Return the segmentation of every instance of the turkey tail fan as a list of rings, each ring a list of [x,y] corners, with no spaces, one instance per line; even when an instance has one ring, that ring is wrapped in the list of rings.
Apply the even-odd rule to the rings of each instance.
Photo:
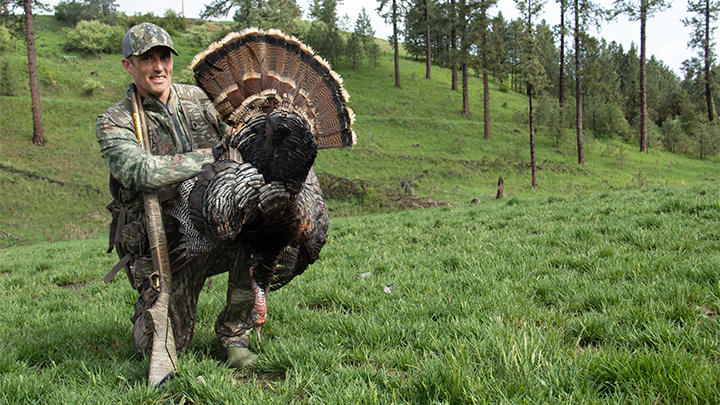
[[[272,94],[281,106],[289,106],[308,120],[319,149],[342,147],[352,147],[356,142],[356,136],[352,129],[355,113],[346,105],[350,98],[339,75],[332,70],[328,62],[316,55],[314,51],[294,37],[289,37],[276,30],[265,31],[255,28],[250,28],[240,32],[231,33],[221,40],[212,44],[204,51],[195,56],[191,65],[196,81],[213,102],[222,120],[232,126],[236,134],[251,115],[260,110],[268,95]]]

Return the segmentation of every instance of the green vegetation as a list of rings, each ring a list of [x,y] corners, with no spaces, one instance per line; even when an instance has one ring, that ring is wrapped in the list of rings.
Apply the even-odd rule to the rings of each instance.
[[[43,243],[0,250],[0,309],[4,315],[0,320],[0,403],[97,403],[276,404],[297,403],[361,404],[573,403],[718,403],[720,399],[720,300],[720,189],[717,182],[700,185],[603,192],[594,194],[493,200],[481,204],[332,219],[329,238],[320,260],[302,276],[268,297],[269,321],[263,329],[263,345],[253,341],[261,360],[251,371],[236,373],[225,368],[212,327],[225,299],[226,276],[215,277],[200,297],[198,328],[189,354],[181,356],[178,378],[162,392],[146,388],[148,362],[135,355],[129,320],[135,295],[122,275],[106,286],[100,279],[113,262],[113,255],[105,254],[103,240]]]
[[[332,216],[328,242],[317,263],[286,287],[269,296],[269,322],[263,329],[263,345],[253,342],[261,361],[250,371],[238,373],[226,368],[212,328],[225,299],[227,275],[216,276],[201,295],[196,336],[189,353],[180,357],[178,377],[162,391],[146,388],[148,362],[135,354],[130,321],[135,293],[121,275],[107,286],[100,280],[117,258],[106,250],[107,170],[94,137],[94,117],[123,97],[129,80],[116,56],[65,52],[61,26],[50,17],[39,17],[36,23],[46,147],[33,146],[24,48],[0,35],[3,57],[0,66],[0,228],[0,290],[0,404],[319,403],[598,403],[720,403],[720,228],[720,174],[718,157],[705,160],[663,151],[658,140],[646,155],[637,152],[636,141],[597,140],[586,130],[586,165],[578,166],[570,132],[556,145],[556,132],[540,125],[537,137],[538,189],[531,189],[524,96],[492,87],[492,140],[482,140],[481,82],[471,78],[470,118],[462,115],[460,94],[450,91],[449,71],[434,66],[432,82],[424,79],[424,65],[402,59],[403,90],[393,88],[391,55],[384,41],[377,69],[341,69],[357,118],[358,144],[354,150],[321,151],[316,168],[324,179]],[[186,67],[205,37],[195,26],[176,35],[175,77],[189,78]],[[497,178],[503,176],[506,199],[494,200]],[[406,207],[435,205],[439,201],[453,206],[388,213]],[[401,182],[406,181],[418,198],[408,198]]]
[[[387,43],[380,41],[382,55],[375,70],[364,64],[355,70],[339,69],[351,96],[350,104],[357,115],[356,130],[359,142],[354,151],[330,150],[319,153],[316,171],[365,185],[349,198],[333,198],[329,203],[333,216],[392,211],[403,207],[432,205],[436,202],[465,204],[476,198],[482,200],[494,197],[498,178],[503,176],[506,196],[541,197],[663,185],[692,184],[716,180],[719,175],[717,156],[703,161],[686,155],[663,152],[661,142],[651,143],[649,154],[637,153],[636,141],[594,140],[591,131],[586,131],[586,166],[577,166],[573,134],[569,130],[557,146],[555,131],[540,125],[537,137],[538,189],[531,189],[525,97],[512,91],[500,91],[491,83],[492,140],[482,139],[481,80],[470,79],[470,118],[462,114],[461,94],[450,90],[450,71],[434,66],[432,81],[425,80],[423,64],[401,59],[403,89],[393,88],[392,59]],[[34,242],[102,236],[107,222],[107,170],[94,137],[94,117],[124,96],[130,78],[119,63],[120,55],[100,55],[66,52],[62,25],[49,16],[39,16],[36,23],[42,110],[47,147],[31,146],[32,129],[26,58],[22,45],[5,52],[0,66],[0,123],[0,165],[49,178],[66,185],[39,180],[14,171],[0,169],[0,230],[23,241]],[[187,82],[191,77],[187,67],[195,54],[202,50],[196,27],[190,34],[178,33],[174,38],[181,55],[176,58],[174,77]],[[397,201],[407,193],[401,182],[406,181],[419,201]],[[0,241],[4,245],[18,242],[11,237]],[[222,29],[208,24],[208,31]]]

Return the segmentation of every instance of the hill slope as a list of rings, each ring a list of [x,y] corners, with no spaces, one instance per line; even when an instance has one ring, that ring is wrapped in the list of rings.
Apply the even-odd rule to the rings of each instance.
[[[406,182],[416,197],[448,203],[464,203],[494,196],[498,178],[503,176],[507,196],[543,196],[662,185],[676,185],[711,181],[718,178],[717,161],[702,161],[653,149],[646,155],[635,152],[638,147],[617,141],[599,142],[586,132],[586,166],[575,165],[574,142],[570,130],[559,147],[540,127],[537,134],[538,189],[530,188],[528,138],[525,123],[526,97],[512,92],[502,93],[491,84],[492,140],[484,140],[482,134],[481,80],[470,78],[470,118],[461,115],[461,93],[450,91],[450,72],[434,66],[432,81],[424,80],[424,64],[402,59],[401,64],[402,90],[393,86],[391,53],[385,50],[377,70],[368,69],[366,64],[356,70],[338,69],[351,96],[351,105],[357,115],[356,131],[360,142],[354,150],[321,151],[315,170],[327,179],[348,179],[361,188],[348,199],[330,200],[331,215],[344,215],[395,209],[400,205],[392,201],[407,193],[401,182]],[[0,231],[11,235],[3,243],[13,243],[18,239],[31,242],[91,237],[103,234],[109,216],[103,208],[110,201],[107,189],[107,169],[95,141],[94,122],[97,115],[123,97],[130,79],[119,63],[120,55],[91,56],[65,53],[60,29],[48,15],[37,19],[38,58],[46,147],[35,147],[31,145],[32,131],[26,60],[21,45],[4,57],[4,65],[0,65],[2,89],[0,119]],[[175,77],[183,77],[191,58],[202,48],[189,42],[182,35],[174,40],[181,55],[175,59]],[[29,177],[24,173],[45,177],[56,182]]]

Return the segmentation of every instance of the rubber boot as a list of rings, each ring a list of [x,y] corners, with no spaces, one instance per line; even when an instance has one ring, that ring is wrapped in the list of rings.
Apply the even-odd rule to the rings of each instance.
[[[226,348],[227,358],[230,363],[229,366],[231,368],[240,369],[248,367],[256,363],[258,359],[258,356],[250,351],[248,348],[242,347],[233,346]]]

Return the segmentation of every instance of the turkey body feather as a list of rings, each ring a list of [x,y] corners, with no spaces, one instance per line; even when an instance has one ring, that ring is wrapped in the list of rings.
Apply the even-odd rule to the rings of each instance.
[[[340,78],[325,61],[298,40],[276,31],[249,29],[239,33],[231,33],[195,57],[191,66],[198,84],[209,96],[221,117],[233,130],[222,139],[227,152],[213,164],[205,166],[200,175],[181,184],[179,200],[170,212],[179,220],[182,237],[179,257],[186,258],[202,254],[213,254],[241,248],[248,258],[256,292],[254,315],[257,328],[265,322],[265,292],[284,286],[317,260],[327,238],[328,210],[313,167],[319,149],[353,146],[356,137],[351,127],[355,116],[347,105],[348,97]]]

